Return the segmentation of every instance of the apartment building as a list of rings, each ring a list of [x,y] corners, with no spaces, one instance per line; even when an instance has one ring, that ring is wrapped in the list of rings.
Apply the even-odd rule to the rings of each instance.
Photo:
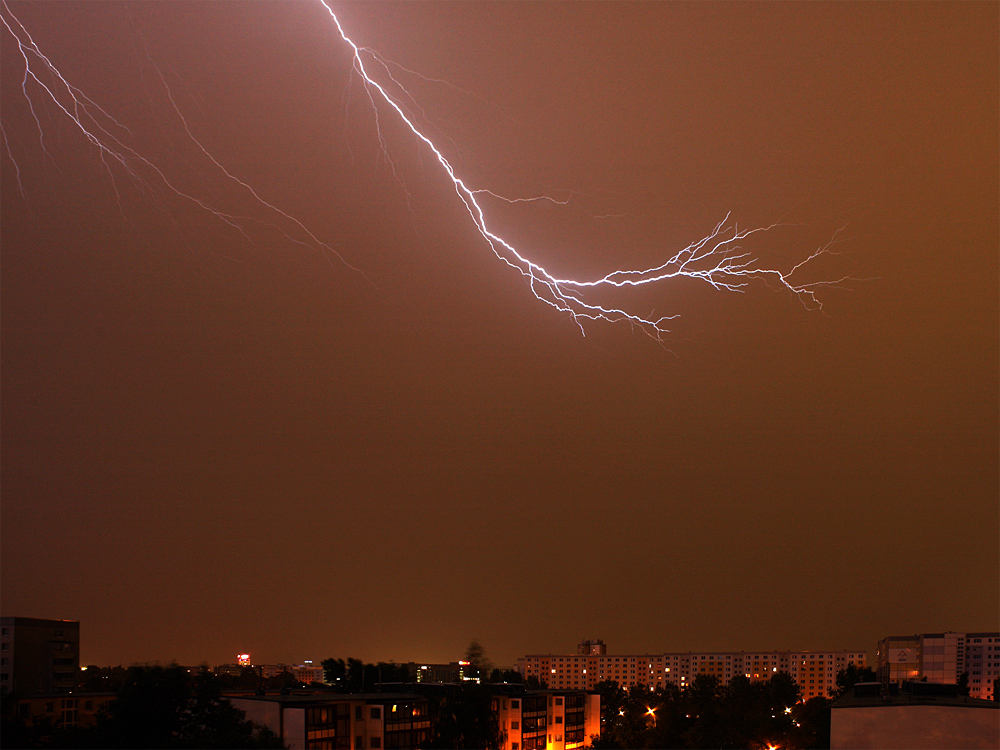
[[[676,652],[636,655],[608,655],[603,643],[597,649],[592,645],[596,642],[584,641],[573,655],[529,655],[517,660],[517,669],[525,679],[535,677],[551,689],[573,689],[592,690],[600,682],[612,680],[624,686],[641,685],[651,688],[661,687],[670,682],[684,688],[698,676],[704,674],[716,676],[724,686],[735,676],[742,675],[754,681],[765,681],[778,672],[789,673],[802,690],[803,699],[827,695],[836,689],[836,673],[852,663],[859,667],[866,667],[866,653],[861,650],[840,651]]]
[[[2,617],[0,621],[0,692],[16,692],[22,696],[38,694],[63,694],[75,690],[79,668],[80,621],[42,619],[19,617]]]
[[[100,714],[107,711],[112,701],[117,697],[117,693],[111,692],[85,693],[80,692],[72,694],[63,693],[16,698],[10,713],[29,727],[39,723],[45,723],[60,729],[76,727],[88,728],[96,725]]]
[[[235,696],[228,698],[235,707],[245,712],[247,719],[268,727],[278,735],[290,750],[369,750],[418,748],[432,737],[428,698],[412,694],[360,694],[332,696],[324,693],[289,695]]]
[[[415,682],[424,683],[456,683],[473,679],[474,670],[468,661],[457,661],[448,663],[420,663],[410,662],[406,664],[410,679]]]
[[[885,685],[912,680],[923,680],[934,683],[956,683],[967,672],[971,698],[994,699],[995,682],[1000,676],[1000,632],[983,632],[969,633],[945,632],[886,637],[879,641],[876,662],[876,677]]]
[[[430,696],[443,696],[448,688],[443,685],[417,685],[414,692],[352,694],[308,693],[285,695],[229,696],[233,705],[246,712],[246,718],[272,729],[291,750],[319,750],[327,748],[345,750],[401,750],[420,747],[432,737],[434,718]],[[600,696],[582,691],[525,691],[519,686],[492,686],[495,690],[491,705],[504,737],[503,750],[573,750],[589,743],[589,738],[600,733]]]
[[[213,668],[213,672],[217,675],[240,677],[246,668],[252,668],[259,677],[267,679],[288,673],[297,681],[305,684],[324,683],[324,669],[310,661],[301,664],[285,664],[281,663],[269,665],[268,664],[252,665],[248,662],[244,663],[218,665]]]
[[[494,710],[497,714],[504,737],[503,750],[572,750],[589,744],[590,737],[601,734],[600,715],[600,695],[579,690],[575,691],[558,691],[544,690],[499,696],[494,699]]]
[[[287,664],[261,665],[258,668],[262,677],[267,678],[278,676],[285,673],[291,674],[296,681],[308,684],[324,682],[324,672],[321,666],[315,665],[311,662],[307,662],[303,664],[291,665]]]

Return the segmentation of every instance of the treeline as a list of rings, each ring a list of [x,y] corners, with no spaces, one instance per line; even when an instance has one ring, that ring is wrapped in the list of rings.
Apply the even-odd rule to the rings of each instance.
[[[270,730],[246,720],[245,714],[220,695],[223,687],[220,679],[206,670],[192,676],[184,667],[146,667],[114,668],[110,673],[93,678],[104,693],[120,678],[116,697],[98,717],[93,727],[59,726],[45,718],[29,722],[17,715],[17,694],[4,695],[2,699],[2,743],[4,748],[284,748],[283,742]]]
[[[259,668],[251,666],[243,666],[237,674],[223,673],[215,674],[216,681],[222,691],[255,691],[263,689],[269,691],[310,687],[323,687],[317,683],[307,684],[296,679],[289,670],[263,678]],[[118,692],[126,683],[130,669],[122,666],[110,667],[101,667],[94,665],[89,665],[80,671],[78,688],[82,693]],[[209,671],[207,664],[201,667],[202,671]]]
[[[638,685],[626,690],[613,681],[599,683],[595,689],[601,694],[602,734],[593,738],[595,748],[756,748],[779,747],[789,750],[801,750],[830,747],[830,699],[818,696],[800,704],[800,689],[788,673],[777,673],[768,681],[752,681],[741,675],[723,686],[716,675],[698,675],[684,691],[672,683],[653,689]],[[838,695],[858,682],[874,680],[875,674],[870,668],[859,669],[852,664],[837,674]]]
[[[324,681],[336,691],[345,693],[373,691],[381,684],[415,682],[415,676],[411,674],[407,665],[391,662],[365,663],[358,659],[329,658],[320,662],[324,672]],[[496,668],[485,656],[484,649],[474,640],[466,651],[466,675],[485,683],[522,683],[522,676],[517,670]]]
[[[789,675],[781,673],[764,682],[754,682],[742,676],[734,678],[724,687],[715,675],[698,675],[684,691],[672,683],[652,689],[639,685],[626,690],[614,682],[601,682],[596,688],[601,695],[602,734],[594,739],[594,748],[765,748],[772,745],[787,748],[829,748],[829,712],[827,699],[814,699],[799,705],[799,689]]]

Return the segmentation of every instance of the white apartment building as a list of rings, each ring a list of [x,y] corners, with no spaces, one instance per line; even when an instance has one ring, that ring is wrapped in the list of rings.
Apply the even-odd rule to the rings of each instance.
[[[609,655],[605,653],[592,653],[595,649],[585,649],[581,647],[575,655],[529,655],[517,660],[517,668],[523,678],[535,677],[552,689],[579,689],[592,690],[600,681],[613,680],[624,686],[641,685],[654,688],[670,682],[684,688],[700,674],[715,675],[723,686],[736,676],[742,675],[754,681],[765,681],[778,672],[788,672],[801,689],[803,701],[815,697],[825,697],[836,690],[836,673],[852,663],[859,667],[866,667],[866,653],[861,650],[838,651],[677,652],[636,655]]]

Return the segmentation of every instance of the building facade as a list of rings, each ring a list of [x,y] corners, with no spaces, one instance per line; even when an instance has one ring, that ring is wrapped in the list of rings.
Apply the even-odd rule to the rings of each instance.
[[[877,679],[884,685],[912,680],[923,680],[934,683],[957,683],[963,674],[967,673],[970,696],[987,700],[995,698],[995,682],[1000,676],[1000,632],[986,632],[968,633],[947,632],[885,637],[879,641],[876,662]]]
[[[571,750],[589,745],[591,736],[601,734],[600,715],[600,695],[581,690],[571,691],[534,691],[497,697],[494,701],[494,706],[504,738],[503,750]]]
[[[0,692],[15,692],[23,696],[38,694],[63,694],[75,690],[79,669],[79,651],[80,625],[78,621],[56,620],[16,617],[2,617],[0,621]]]
[[[52,726],[61,729],[77,727],[86,728],[96,726],[99,714],[107,711],[112,701],[117,697],[117,693],[109,692],[99,693],[76,693],[69,695],[64,693],[49,695],[36,695],[16,699],[12,714],[30,727],[38,722],[46,722]]]
[[[282,664],[270,665],[260,665],[256,667],[263,678],[270,678],[286,673],[291,674],[296,681],[307,684],[318,683],[324,683],[324,672],[321,666],[315,665],[311,662],[295,665]]]
[[[410,679],[415,682],[422,683],[455,683],[463,681],[468,675],[468,663],[459,662],[441,663],[419,663],[410,662],[406,665]]]
[[[430,696],[445,693],[427,691],[425,686],[417,692],[350,694],[315,693],[290,695],[230,696],[232,704],[246,713],[246,718],[274,730],[290,750],[401,750],[420,747],[433,737],[434,719]],[[519,688],[498,688],[492,699],[492,708],[503,737],[502,750],[572,750],[589,745],[591,736],[600,734],[600,696],[582,691],[525,691]]]
[[[217,675],[224,675],[236,677],[242,676],[245,669],[252,668],[261,679],[272,678],[286,673],[292,676],[294,680],[308,685],[314,683],[324,683],[324,669],[310,661],[301,664],[291,664],[255,665],[242,663],[217,665],[211,670]]]
[[[534,677],[551,689],[572,689],[593,690],[598,683],[613,680],[624,686],[641,685],[651,688],[661,687],[670,682],[684,688],[700,674],[716,675],[724,686],[734,677],[742,675],[753,681],[766,681],[779,672],[789,673],[801,689],[803,701],[815,697],[825,697],[836,690],[836,673],[852,663],[859,667],[865,667],[867,663],[866,653],[861,650],[840,651],[676,652],[636,655],[607,655],[604,643],[587,641],[579,646],[575,655],[528,655],[518,660],[517,667],[524,679]],[[594,648],[593,643],[600,643],[600,647]]]
[[[370,750],[418,748],[432,737],[428,698],[412,694],[365,694],[332,696],[327,693],[297,695],[236,696],[228,698],[234,706],[245,712],[247,719],[268,727],[278,735],[290,750]]]

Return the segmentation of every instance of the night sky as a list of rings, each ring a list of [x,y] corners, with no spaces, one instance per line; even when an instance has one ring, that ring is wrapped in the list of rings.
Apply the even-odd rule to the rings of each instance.
[[[485,202],[495,230],[558,273],[587,279],[667,256],[709,233],[727,214],[742,227],[791,222],[746,243],[761,262],[786,270],[837,235],[836,252],[808,270],[818,279],[854,278],[820,293],[824,311],[809,311],[788,294],[758,282],[735,294],[683,279],[621,298],[644,313],[679,315],[662,344],[624,323],[584,325],[535,300],[524,278],[494,258],[432,155],[381,108],[379,120],[392,162],[380,154],[375,118],[345,45],[321,4],[309,2],[9,2],[9,7],[65,77],[132,132],[115,131],[180,189],[235,215],[256,217],[245,236],[170,191],[146,169],[146,190],[101,158],[57,108],[31,89],[48,156],[21,88],[25,65],[6,28],[2,34],[2,301],[2,596],[3,615],[81,620],[81,663],[230,662],[243,650],[264,664],[350,656],[371,660],[456,661],[474,637],[500,665],[532,652],[572,652],[580,639],[603,638],[612,652],[865,648],[891,633],[1000,629],[1000,329],[1000,6],[995,3],[332,3],[348,35],[424,78],[393,67],[434,126],[430,133],[469,184],[513,197],[548,194],[568,204]],[[221,164],[328,244],[357,272],[314,244],[225,178],[186,135],[160,74],[194,135]]]

